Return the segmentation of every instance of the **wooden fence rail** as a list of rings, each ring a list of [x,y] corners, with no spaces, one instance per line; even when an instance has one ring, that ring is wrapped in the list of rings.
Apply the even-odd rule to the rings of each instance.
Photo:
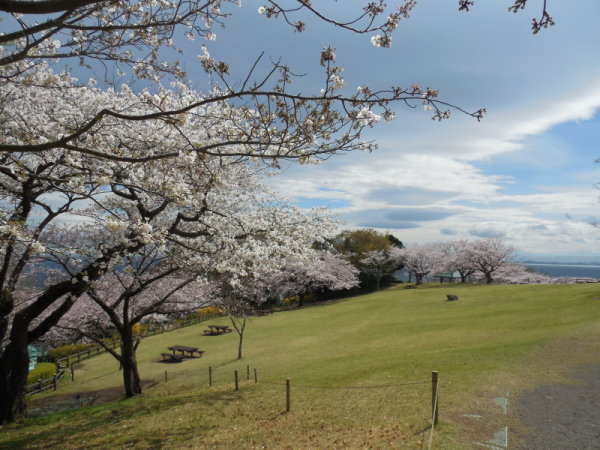
[[[72,364],[81,362],[81,361],[107,352],[105,347],[98,345],[76,353],[72,354],[56,360],[59,369],[55,377],[42,380],[26,386],[26,395],[31,395],[51,388],[56,389],[56,385],[60,379],[64,376],[65,368],[72,367]],[[177,322],[173,322],[167,326],[162,326],[148,329],[142,337],[147,337],[152,336],[176,329],[196,324],[205,321],[224,316],[221,314],[211,314],[209,315],[194,317]],[[120,339],[114,339],[105,345],[110,348],[115,349],[120,345]]]
[[[66,369],[60,368],[55,375],[51,378],[40,380],[35,383],[26,386],[25,391],[25,395],[31,395],[42,392],[51,388],[56,391],[58,382],[64,375]]]

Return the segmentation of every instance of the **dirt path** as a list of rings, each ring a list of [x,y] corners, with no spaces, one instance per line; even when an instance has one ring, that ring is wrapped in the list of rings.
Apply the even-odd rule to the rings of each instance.
[[[566,450],[575,449],[579,450],[600,449],[600,364],[589,364],[580,367],[572,378],[573,384],[542,385],[532,390],[523,392],[513,402],[513,416],[519,420],[524,427],[524,431],[517,431],[515,437],[518,445],[510,448],[533,450]]]

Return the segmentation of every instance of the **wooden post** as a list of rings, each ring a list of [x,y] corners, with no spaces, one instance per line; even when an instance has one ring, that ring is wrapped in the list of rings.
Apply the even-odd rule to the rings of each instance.
[[[74,373],[74,364],[71,364],[70,366],[71,376],[71,380],[73,381],[75,380]]]
[[[239,390],[238,379],[238,373],[237,369],[234,373],[235,379],[235,391],[238,391]]]
[[[166,369],[164,374],[165,380],[166,383],[168,380],[168,374]]]
[[[251,380],[250,379],[250,367],[251,366],[247,365],[247,381]]]
[[[257,370],[258,369],[254,368],[254,380],[256,384],[257,382]]]
[[[291,383],[290,379],[286,379],[286,412],[289,412],[291,408]]]
[[[209,366],[208,370],[209,378],[209,387],[212,386],[212,366]]]
[[[58,374],[55,374],[53,378],[53,390],[56,390],[57,388],[57,378]]]
[[[434,425],[438,423],[439,409],[439,395],[438,391],[439,371],[432,371],[432,416]]]
[[[80,351],[77,355],[77,362],[80,363],[81,361],[81,353]]]

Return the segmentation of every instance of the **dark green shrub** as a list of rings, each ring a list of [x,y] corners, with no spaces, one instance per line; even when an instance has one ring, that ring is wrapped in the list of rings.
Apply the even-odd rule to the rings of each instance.
[[[61,346],[53,349],[48,352],[48,356],[51,358],[58,359],[66,357],[86,350],[92,346],[88,344],[70,344],[68,345]]]

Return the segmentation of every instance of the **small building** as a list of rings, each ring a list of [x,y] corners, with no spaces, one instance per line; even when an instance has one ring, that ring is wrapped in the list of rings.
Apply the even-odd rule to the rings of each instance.
[[[31,345],[28,346],[29,362],[29,371],[30,371],[36,368],[38,359],[38,352],[36,347]]]
[[[431,276],[434,278],[439,278],[439,282],[442,283],[446,282],[451,283],[457,283],[461,281],[461,277],[459,272],[455,271],[455,272],[440,273],[436,273]]]

